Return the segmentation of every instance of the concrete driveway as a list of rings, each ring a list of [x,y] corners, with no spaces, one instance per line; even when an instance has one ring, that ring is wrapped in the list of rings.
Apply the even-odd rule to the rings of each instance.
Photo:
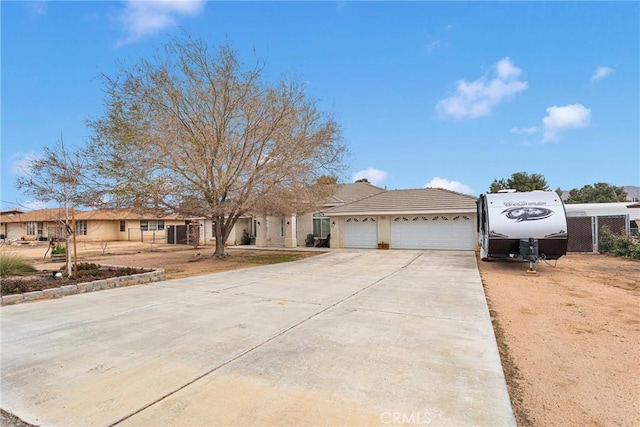
[[[1,407],[28,422],[45,426],[142,425],[150,426],[243,425],[515,425],[487,307],[473,252],[337,250],[293,263],[288,263],[156,283],[144,286],[115,289],[1,308]]]

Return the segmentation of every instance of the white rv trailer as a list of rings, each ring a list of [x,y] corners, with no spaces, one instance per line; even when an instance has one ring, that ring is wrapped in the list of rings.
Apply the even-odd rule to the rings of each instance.
[[[503,192],[480,195],[478,202],[478,228],[481,259],[485,260],[492,258],[521,258],[533,261],[540,259],[557,259],[566,254],[567,246],[567,223],[564,205],[561,198],[554,191],[515,192],[510,190]]]

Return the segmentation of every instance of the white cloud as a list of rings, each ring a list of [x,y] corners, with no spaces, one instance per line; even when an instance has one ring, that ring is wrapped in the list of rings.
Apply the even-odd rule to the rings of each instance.
[[[368,168],[357,172],[352,175],[352,181],[355,181],[359,179],[366,178],[371,184],[378,185],[385,181],[388,177],[388,173],[384,171],[370,167]]]
[[[21,204],[19,205],[24,208],[28,211],[38,210],[47,208],[48,207],[52,207],[49,203],[35,200],[30,200],[19,203]]]
[[[31,167],[34,161],[41,159],[41,156],[35,153],[17,153],[12,155],[10,159],[10,170],[14,175],[18,176],[22,176],[29,175],[31,171]]]
[[[457,119],[475,118],[490,115],[495,106],[514,97],[518,93],[528,88],[528,82],[519,79],[522,70],[514,65],[510,58],[504,57],[495,66],[495,78],[489,79],[485,76],[471,82],[460,79],[457,83],[456,93],[452,96],[439,101],[435,108],[438,114],[443,117],[451,117]]]
[[[43,0],[38,0],[34,1],[29,1],[27,4],[28,8],[32,15],[37,15],[41,16],[46,14],[47,10],[47,5],[45,1]]]
[[[590,80],[593,82],[598,81],[608,76],[614,72],[613,68],[606,66],[599,66],[594,72],[592,75]]]
[[[531,126],[526,128],[522,128],[514,127],[510,129],[510,132],[516,134],[521,134],[532,135],[540,131],[540,129],[536,126]]]
[[[431,181],[424,185],[425,188],[431,187],[432,188],[442,188],[461,193],[470,195],[474,194],[474,190],[470,187],[457,181],[451,181],[444,178],[438,177],[434,177]]]
[[[204,8],[205,1],[201,0],[161,0],[147,1],[129,0],[126,4],[125,9],[118,19],[124,27],[125,36],[119,40],[118,45],[120,46],[134,42],[145,37],[153,35],[161,31],[166,28],[177,25],[179,17],[190,17],[199,14]]]
[[[442,41],[438,39],[435,39],[426,44],[426,49],[428,53],[430,53],[442,47],[443,45]]]
[[[563,106],[554,106],[546,108],[547,116],[543,118],[544,131],[543,132],[543,142],[557,141],[559,138],[559,132],[565,129],[586,127],[590,125],[591,117],[591,110],[580,104],[571,104]]]

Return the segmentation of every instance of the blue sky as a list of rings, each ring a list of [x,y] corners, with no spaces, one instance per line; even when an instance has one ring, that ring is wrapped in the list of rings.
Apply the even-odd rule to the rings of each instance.
[[[84,120],[102,116],[103,93],[99,74],[115,75],[119,63],[153,55],[161,43],[183,30],[216,46],[229,40],[244,59],[252,60],[254,51],[267,62],[268,79],[294,74],[307,82],[308,94],[340,122],[349,152],[346,182],[362,177],[389,189],[437,186],[476,195],[486,191],[493,180],[521,171],[544,174],[551,188],[570,189],[601,181],[616,185],[640,185],[640,7],[638,2],[206,2],[194,1],[124,2],[1,1],[2,61],[1,161],[2,209],[39,207],[37,202],[21,195],[13,186],[24,160],[39,154],[45,145],[53,145],[63,133],[66,145],[79,145],[90,136]]]

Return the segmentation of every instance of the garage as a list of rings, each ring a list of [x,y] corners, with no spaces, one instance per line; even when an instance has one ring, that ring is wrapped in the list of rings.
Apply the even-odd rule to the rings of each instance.
[[[477,206],[475,197],[439,188],[429,188],[383,191],[367,197],[326,210],[324,214],[330,217],[333,225],[332,247],[361,248],[460,250],[474,250],[476,243],[476,230]]]
[[[396,216],[391,219],[391,248],[400,249],[428,249],[451,250],[474,250],[474,223],[469,215],[455,214],[440,215]]]
[[[377,226],[375,218],[367,217],[350,217],[345,220],[344,245],[347,248],[377,248]]]

